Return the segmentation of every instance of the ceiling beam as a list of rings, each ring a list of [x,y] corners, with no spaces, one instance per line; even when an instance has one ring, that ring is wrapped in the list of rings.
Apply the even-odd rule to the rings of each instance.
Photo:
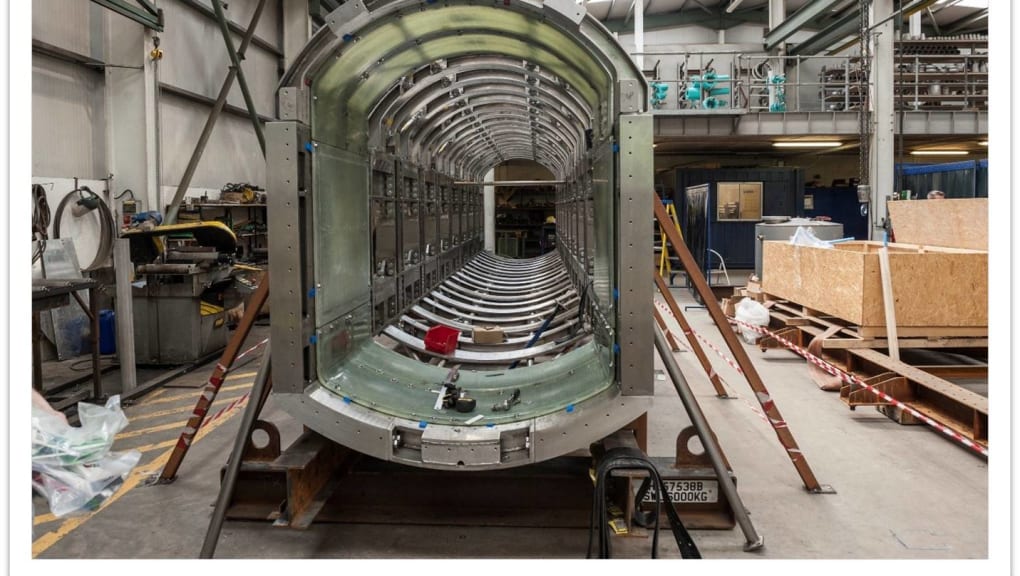
[[[767,25],[768,18],[766,13],[759,11],[752,11],[748,12],[738,11],[732,14],[722,12],[705,15],[688,10],[683,12],[670,12],[644,16],[644,27],[645,31],[691,25],[697,25],[715,29],[725,29],[742,24],[756,24]],[[618,19],[604,20],[603,25],[612,32],[623,33],[630,33],[634,27],[628,24],[629,20]]]
[[[713,11],[707,7],[701,2],[698,0],[693,0],[694,3],[702,10],[707,14],[712,15],[714,15]]]
[[[842,0],[815,0],[806,4],[794,14],[779,24],[765,35],[764,41],[766,50],[771,50],[821,15]]]
[[[977,12],[946,25],[946,34],[950,35],[963,30],[982,20],[987,20],[988,16],[988,8],[983,8]]]
[[[852,10],[841,18],[803,42],[799,43],[788,50],[788,54],[804,56],[817,54],[830,47],[837,42],[860,30],[859,10]]]
[[[942,34],[931,7],[927,7],[926,12],[931,22],[931,24],[937,36],[941,36]]]

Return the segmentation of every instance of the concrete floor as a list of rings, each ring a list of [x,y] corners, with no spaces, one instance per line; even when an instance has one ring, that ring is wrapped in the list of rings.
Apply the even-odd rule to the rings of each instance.
[[[705,558],[865,559],[870,558],[985,558],[988,553],[988,463],[925,426],[900,426],[872,409],[848,410],[835,393],[820,391],[811,380],[804,361],[785,351],[765,353],[746,347],[819,481],[837,490],[835,494],[809,495],[771,429],[752,408],[757,406],[746,382],[720,358],[709,352],[712,361],[738,399],[718,399],[690,351],[676,355],[738,478],[740,494],[766,544],[760,552],[745,554],[740,529],[692,533]],[[37,497],[33,555],[42,558],[196,558],[201,545],[218,488],[218,473],[230,447],[239,419],[236,412],[194,445],[174,485],[149,487],[140,481],[159,470],[200,389],[167,388],[126,409],[132,423],[114,449],[142,448],[143,462],[114,502],[90,516],[61,521],[44,514],[47,505]],[[227,522],[216,553],[221,558],[584,558],[587,530],[559,529],[317,524],[305,532],[283,529],[259,522]],[[656,403],[650,415],[650,454],[672,456],[675,436],[689,421],[669,380],[656,380]],[[255,363],[239,369],[229,381],[213,411],[239,397],[253,378]],[[703,309],[692,309],[687,313],[693,328],[721,347],[724,343]],[[285,447],[299,432],[301,427],[270,403],[265,417],[281,426]],[[614,550],[624,557],[647,557],[648,538],[619,538]],[[177,385],[193,385],[208,377],[210,367],[183,376]],[[667,536],[659,545],[665,556],[676,556],[675,547]],[[694,303],[685,290],[675,289],[681,305]]]

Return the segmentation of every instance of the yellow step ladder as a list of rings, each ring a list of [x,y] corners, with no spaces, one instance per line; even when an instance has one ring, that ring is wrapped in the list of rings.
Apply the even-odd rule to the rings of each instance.
[[[669,254],[669,245],[665,231],[660,228],[660,242],[661,248],[659,262],[659,273],[660,277],[669,278],[670,284],[672,284],[672,278],[673,274]],[[668,214],[681,238],[683,238],[679,223],[675,205],[672,200],[662,200]]]

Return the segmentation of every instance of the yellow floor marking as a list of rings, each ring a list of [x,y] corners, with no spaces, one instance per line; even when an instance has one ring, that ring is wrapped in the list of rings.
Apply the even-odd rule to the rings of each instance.
[[[131,449],[140,451],[140,452],[145,453],[164,448],[173,446],[177,443],[179,438],[172,439],[161,442],[136,447]],[[247,400],[239,402],[229,414],[232,413],[242,406],[246,404]],[[220,420],[225,419],[222,415]],[[214,424],[210,424],[207,426],[211,426]],[[211,417],[214,414],[210,414]],[[186,422],[181,425],[186,424]]]
[[[189,398],[196,399],[202,394],[204,387],[202,387],[186,393],[170,396],[149,402],[147,405],[151,406],[157,404],[169,403]],[[239,389],[251,385],[251,382],[228,386],[224,386],[219,389],[220,392]]]
[[[184,412],[191,412],[194,408],[194,404],[189,404],[170,409],[135,415],[129,415],[129,423],[134,423],[143,420],[147,420],[157,418],[168,415],[177,414]],[[224,400],[228,401],[232,401],[241,395],[233,397],[224,397],[218,396],[214,402],[213,406],[222,405]],[[234,390],[234,387],[229,387],[230,390]],[[251,384],[240,387],[244,388]],[[220,390],[226,390],[226,388]]]
[[[57,519],[57,517],[51,513],[47,513],[33,517],[33,525],[37,525],[49,522]]]
[[[115,436],[115,441],[145,435],[151,433],[174,429],[182,429],[187,422],[186,420],[184,421],[179,421],[166,424],[158,425],[147,428],[120,433]]]
[[[164,394],[168,391],[168,388],[162,388],[154,392],[148,394],[144,396],[142,401],[133,405],[135,406],[144,406],[147,402]]]
[[[251,372],[247,372],[235,374],[228,375],[224,380],[226,381],[238,379],[256,375],[258,373],[252,370]]]
[[[73,517],[66,520],[54,531],[50,531],[35,540],[32,547],[32,557],[35,558],[58,542],[64,537],[82,525],[95,515],[111,505],[143,482],[151,475],[157,472],[170,458],[173,450],[168,450],[151,462],[134,470],[118,491],[100,505],[97,510],[87,515]],[[230,419],[237,411],[233,411],[199,431],[192,444],[196,444],[207,435]]]

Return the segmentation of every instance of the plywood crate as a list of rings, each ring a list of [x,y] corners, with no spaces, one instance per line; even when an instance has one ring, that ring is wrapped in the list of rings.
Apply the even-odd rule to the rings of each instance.
[[[881,242],[850,242],[839,244],[830,249],[791,245],[787,242],[764,242],[763,253],[763,291],[770,295],[846,321],[861,328],[862,336],[876,336],[884,333],[885,319],[878,252]],[[889,244],[889,256],[897,323],[901,336],[916,335],[975,336],[987,334],[988,252],[973,250],[925,247],[905,244]]]

